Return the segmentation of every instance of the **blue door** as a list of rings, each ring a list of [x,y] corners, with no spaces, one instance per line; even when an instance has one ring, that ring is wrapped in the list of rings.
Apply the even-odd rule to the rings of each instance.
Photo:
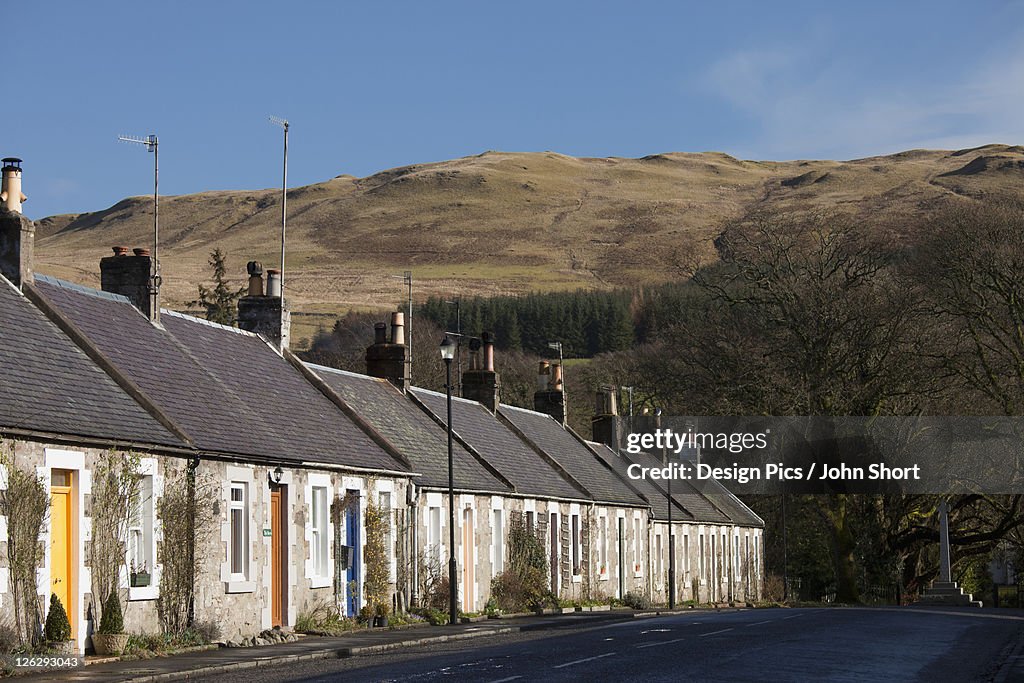
[[[361,562],[360,522],[360,499],[358,490],[348,490],[348,496],[352,502],[345,511],[346,539],[346,544],[351,547],[349,564],[346,575],[346,581],[348,600],[347,614],[351,617],[358,616],[361,600],[360,566]]]

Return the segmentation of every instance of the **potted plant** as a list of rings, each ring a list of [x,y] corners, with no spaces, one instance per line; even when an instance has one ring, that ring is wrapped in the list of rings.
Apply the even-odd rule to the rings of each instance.
[[[388,623],[389,606],[385,604],[378,604],[376,607],[376,612],[373,624],[376,627],[386,627]]]
[[[98,631],[92,635],[92,642],[97,654],[102,655],[118,655],[122,654],[127,644],[129,636],[124,630],[123,617],[116,588],[108,598],[104,606]]]
[[[44,627],[44,637],[49,647],[61,655],[76,655],[76,642],[71,639],[71,625],[66,611],[61,601],[55,594],[51,594],[50,604]]]
[[[136,566],[133,562],[131,566],[130,579],[130,587],[147,587],[150,585],[151,577],[147,565],[144,561],[141,565]]]

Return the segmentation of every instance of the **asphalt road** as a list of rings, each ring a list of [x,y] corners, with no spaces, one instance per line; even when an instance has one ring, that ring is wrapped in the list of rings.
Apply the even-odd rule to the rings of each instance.
[[[901,609],[823,609],[751,610],[736,612],[699,612],[627,621],[580,629],[512,634],[412,648],[403,651],[337,660],[326,660],[199,679],[221,683],[258,683],[274,681],[404,681],[422,683],[437,681],[663,681],[886,681],[957,682],[963,681],[1024,680],[1024,668],[1010,674],[999,666],[1012,666],[1014,647],[1024,639],[1024,617],[979,610],[971,612]]]

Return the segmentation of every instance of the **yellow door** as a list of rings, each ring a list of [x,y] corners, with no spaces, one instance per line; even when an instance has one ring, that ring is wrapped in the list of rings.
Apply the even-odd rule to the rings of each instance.
[[[56,594],[63,605],[71,623],[72,637],[76,636],[76,615],[74,607],[71,603],[74,594],[72,580],[72,534],[71,487],[52,485],[51,490],[51,576],[51,593]]]

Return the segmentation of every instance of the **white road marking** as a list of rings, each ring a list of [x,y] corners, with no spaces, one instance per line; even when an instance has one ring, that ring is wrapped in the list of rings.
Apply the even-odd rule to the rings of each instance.
[[[562,664],[554,666],[553,668],[558,669],[575,665],[607,657],[612,656],[616,654],[615,652],[611,652],[600,655],[582,659],[576,660]]]
[[[751,627],[770,623],[775,620],[764,620],[766,621],[755,622],[757,623],[748,624],[747,627]]]
[[[517,680],[522,678],[521,674],[516,676],[513,676],[492,681],[489,683],[506,683],[509,681]]]
[[[733,628],[728,628],[717,631],[700,634],[698,637],[704,637],[718,634],[726,632],[733,630]]]
[[[639,649],[665,645],[676,643],[684,640],[684,638],[680,638],[672,640],[649,643],[635,646]]]

